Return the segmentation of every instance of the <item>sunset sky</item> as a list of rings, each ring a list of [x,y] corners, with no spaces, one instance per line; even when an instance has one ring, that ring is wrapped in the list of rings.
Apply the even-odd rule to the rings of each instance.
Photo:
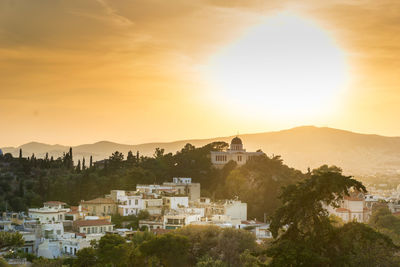
[[[106,140],[131,144],[156,141],[168,141],[191,138],[202,138],[278,130],[303,125],[327,126],[366,133],[400,136],[400,0],[342,1],[180,0],[62,0],[1,0],[0,5],[0,147],[15,146],[32,141],[73,145]]]

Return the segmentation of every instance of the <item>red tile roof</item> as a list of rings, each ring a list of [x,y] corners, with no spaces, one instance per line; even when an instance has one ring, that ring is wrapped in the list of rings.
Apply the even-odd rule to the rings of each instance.
[[[174,230],[170,229],[151,229],[150,231],[154,234],[156,235],[160,235],[165,234]]]
[[[74,222],[74,226],[78,227],[91,226],[98,226],[107,225],[111,225],[111,222],[107,220],[103,219],[99,219],[101,220],[82,220],[76,221]]]
[[[364,201],[364,198],[358,197],[354,196],[356,197],[352,196],[345,196],[344,198],[345,200],[354,201]]]
[[[348,209],[344,208],[338,208],[337,207],[336,212],[350,212]]]
[[[90,200],[84,201],[86,200],[81,201],[81,204],[116,204],[112,199],[108,198],[95,198],[97,199]]]
[[[260,221],[254,220],[246,220],[248,221],[243,221],[240,223],[245,224],[252,225],[259,224],[263,224],[265,223]]]
[[[66,205],[66,203],[58,201],[48,201],[43,203],[45,204],[60,205]]]

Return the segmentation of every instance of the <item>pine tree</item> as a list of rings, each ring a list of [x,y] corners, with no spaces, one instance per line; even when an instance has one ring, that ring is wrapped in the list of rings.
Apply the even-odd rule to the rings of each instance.
[[[136,156],[136,163],[139,164],[140,154],[139,156],[139,151],[137,151]]]

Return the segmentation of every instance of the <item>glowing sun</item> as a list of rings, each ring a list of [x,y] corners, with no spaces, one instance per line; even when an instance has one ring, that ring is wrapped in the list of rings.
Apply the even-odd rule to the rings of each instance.
[[[237,110],[238,104],[240,108],[240,113],[254,116],[256,112],[263,114],[272,114],[282,116],[310,116],[323,113],[331,109],[334,103],[347,82],[347,66],[344,54],[327,32],[311,21],[289,14],[281,14],[267,19],[260,24],[250,29],[237,41],[222,50],[212,58],[210,68],[212,79],[217,89],[213,92],[221,95],[219,99],[224,98],[223,102]]]

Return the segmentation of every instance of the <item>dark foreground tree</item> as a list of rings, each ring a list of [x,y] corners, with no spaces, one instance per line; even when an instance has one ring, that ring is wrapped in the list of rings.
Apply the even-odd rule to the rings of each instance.
[[[336,167],[330,168],[325,166],[313,171],[311,177],[294,185],[290,185],[284,188],[280,197],[283,205],[272,215],[270,228],[275,240],[271,247],[267,251],[268,256],[272,257],[271,266],[391,266],[387,263],[396,264],[397,259],[395,255],[397,248],[390,239],[365,225],[354,223],[347,224],[342,227],[335,227],[329,217],[325,206],[330,205],[337,206],[339,201],[352,190],[366,192],[365,187],[358,181],[350,177],[342,175],[341,170]]]

